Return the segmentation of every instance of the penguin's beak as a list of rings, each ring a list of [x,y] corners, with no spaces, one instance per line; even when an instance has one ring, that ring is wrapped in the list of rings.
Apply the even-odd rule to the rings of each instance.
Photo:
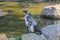
[[[26,10],[23,10],[23,12],[26,12]]]
[[[29,11],[30,10],[23,10],[23,11],[26,15]]]
[[[26,15],[26,11],[24,10],[23,11]]]
[[[25,12],[24,9],[23,12]]]

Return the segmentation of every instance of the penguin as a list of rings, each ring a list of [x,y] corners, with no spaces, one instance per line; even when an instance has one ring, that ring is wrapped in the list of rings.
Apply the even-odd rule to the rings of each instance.
[[[30,11],[28,10],[23,10],[24,14],[25,12],[25,17],[24,17],[27,28],[27,31],[32,33],[39,32],[39,34],[42,34],[41,29],[39,25],[34,19],[31,15]]]

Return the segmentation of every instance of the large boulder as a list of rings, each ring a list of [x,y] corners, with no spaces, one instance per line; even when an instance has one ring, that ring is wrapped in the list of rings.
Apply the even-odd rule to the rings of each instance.
[[[56,24],[54,25],[46,26],[46,27],[42,29],[42,33],[44,34],[38,35],[34,33],[30,33],[24,34],[22,36],[22,40],[60,40],[60,24]]]
[[[60,24],[56,24],[48,26],[47,26],[42,29],[42,31],[45,37],[49,40],[60,40]]]
[[[53,5],[45,7],[44,8],[41,14],[41,17],[45,18],[49,18],[60,19],[60,4],[55,4],[57,5]]]

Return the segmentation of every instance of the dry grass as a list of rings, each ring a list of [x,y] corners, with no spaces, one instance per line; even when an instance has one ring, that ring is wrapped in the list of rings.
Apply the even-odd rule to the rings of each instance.
[[[31,10],[29,11],[33,14],[40,15],[40,14],[42,10],[45,6],[50,5],[50,3],[37,4],[31,4],[33,5],[29,8],[30,7],[26,8],[22,8],[21,5],[21,3],[13,2],[0,2],[0,4],[5,4],[1,6],[0,7],[1,9],[6,10],[13,10],[13,13],[18,15],[23,14],[21,15],[25,14],[21,11],[23,10],[27,10],[25,9]]]

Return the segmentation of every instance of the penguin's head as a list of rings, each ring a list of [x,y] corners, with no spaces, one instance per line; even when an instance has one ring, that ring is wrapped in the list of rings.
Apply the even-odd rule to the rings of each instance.
[[[30,14],[29,10],[24,10],[22,11],[26,14]]]

